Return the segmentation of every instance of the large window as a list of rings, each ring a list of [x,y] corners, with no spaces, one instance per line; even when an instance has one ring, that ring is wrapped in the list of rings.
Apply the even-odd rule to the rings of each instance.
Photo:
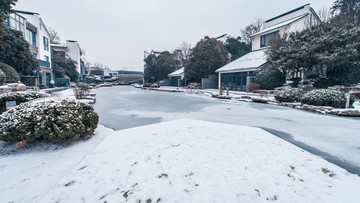
[[[30,44],[34,46],[36,46],[36,33],[34,33],[34,32],[27,29],[26,30],[25,35],[26,33],[26,39],[28,42]]]
[[[44,37],[43,36],[44,50],[49,51],[49,42],[48,38]]]
[[[279,36],[279,32],[277,31],[275,32],[261,36],[261,47],[265,47],[268,46],[269,41],[274,38],[277,38]]]
[[[24,33],[25,31],[25,19],[22,17],[16,14],[11,14],[7,20],[6,18],[6,25],[12,29],[20,31]]]

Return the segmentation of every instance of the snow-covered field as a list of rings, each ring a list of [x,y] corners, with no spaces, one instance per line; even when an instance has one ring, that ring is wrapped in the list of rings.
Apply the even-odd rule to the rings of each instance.
[[[360,178],[326,161],[257,128],[184,119],[112,132],[101,126],[91,140],[57,150],[31,151],[0,158],[1,201],[8,202],[118,202],[135,202],[139,200],[157,202],[264,202],[268,201],[293,202],[358,202],[360,198]],[[104,139],[95,149],[91,150],[100,139]]]
[[[177,120],[123,130],[115,131],[100,125],[91,139],[65,146],[43,144],[17,149],[12,145],[0,143],[0,202],[139,202],[209,202],[265,202],[269,201],[290,202],[360,202],[360,177],[349,173],[343,169],[303,150],[281,139],[258,128],[220,123],[186,119]],[[57,95],[61,97],[72,97],[72,90],[66,90]]]

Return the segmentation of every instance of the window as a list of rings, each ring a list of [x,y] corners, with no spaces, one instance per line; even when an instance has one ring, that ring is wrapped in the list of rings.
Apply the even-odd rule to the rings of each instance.
[[[26,30],[25,35],[26,33],[26,39],[30,45],[36,46],[36,33],[33,32],[27,29]]]
[[[45,61],[49,62],[49,56],[44,55]]]
[[[279,36],[279,32],[277,31],[275,32],[261,36],[261,46],[259,47],[264,47],[268,46],[269,41],[274,38],[277,38]]]
[[[24,34],[25,30],[25,19],[22,17],[16,14],[11,14],[6,20],[6,26],[11,28],[12,29],[23,32]]]
[[[43,36],[44,50],[49,51],[49,42],[48,38],[44,37]]]

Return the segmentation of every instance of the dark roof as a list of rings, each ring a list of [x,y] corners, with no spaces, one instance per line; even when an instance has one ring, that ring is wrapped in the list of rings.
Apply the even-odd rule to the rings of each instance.
[[[311,4],[309,3],[307,4],[306,4],[302,6],[287,12],[275,17],[265,21],[265,23],[267,23],[276,19],[284,16],[297,11],[302,9],[307,6]]]
[[[31,15],[37,15],[35,14],[39,15],[39,13],[31,12],[27,11],[15,10],[16,13],[19,13]]]

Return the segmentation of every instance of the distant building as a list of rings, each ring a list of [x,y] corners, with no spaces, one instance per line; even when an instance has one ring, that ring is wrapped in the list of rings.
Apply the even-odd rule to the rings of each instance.
[[[181,68],[168,75],[170,79],[170,86],[174,86],[179,87],[183,85],[184,75],[185,77],[184,71],[184,67]]]
[[[104,77],[107,78],[116,77],[118,81],[119,82],[124,83],[124,84],[137,82],[143,79],[143,73],[142,71],[128,70],[123,69],[121,70],[115,70],[105,69],[104,72]]]
[[[216,70],[219,75],[219,89],[227,87],[232,90],[237,90],[246,91],[246,84],[252,81],[254,77],[260,70],[272,66],[267,62],[267,58],[265,51],[270,40],[286,33],[292,32],[301,31],[310,26],[320,23],[320,20],[318,16],[310,6],[310,3],[265,21],[260,32],[257,33],[252,36],[252,52],[251,52]]]
[[[80,46],[78,42],[73,40],[67,40],[66,43],[66,45],[68,49],[67,53],[68,57],[72,59],[72,60],[76,62],[77,70],[78,73],[82,75],[86,74],[85,73],[85,70],[82,70],[81,67],[81,58],[82,54]]]
[[[30,46],[30,50],[33,55],[39,62],[41,70],[39,84],[45,87],[50,87],[50,81],[53,80],[51,61],[50,40],[50,35],[43,21],[38,13],[23,11],[16,10],[16,13],[11,13],[6,21],[6,26],[12,29],[20,31],[24,34],[24,37]]]
[[[79,78],[80,77],[86,74],[85,66],[83,61],[81,60],[82,54],[82,52],[80,46],[78,42],[73,40],[67,40],[65,45],[55,44],[51,44],[51,48],[52,52],[54,55],[55,60],[60,59],[70,59],[75,62],[76,68],[77,66],[76,70],[79,74]]]

